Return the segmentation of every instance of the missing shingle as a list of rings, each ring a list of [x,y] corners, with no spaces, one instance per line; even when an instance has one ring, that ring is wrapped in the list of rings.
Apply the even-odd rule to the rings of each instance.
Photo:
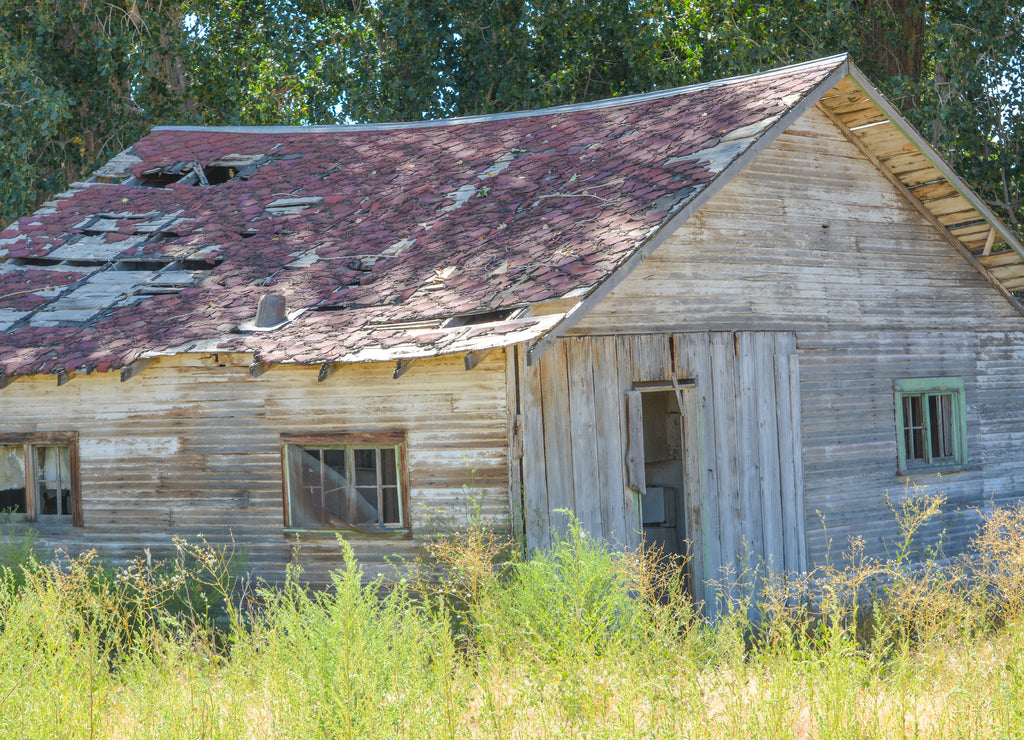
[[[186,185],[207,185],[208,182],[201,166],[197,161],[181,161],[169,166],[156,167],[142,171],[130,184],[137,187],[154,188],[163,188],[176,183]]]
[[[452,317],[446,320],[441,326],[445,328],[476,325],[499,322],[515,317],[522,310],[518,308],[511,309],[501,309],[490,311],[475,313],[470,313]]]
[[[164,188],[172,184],[200,186],[215,186],[231,181],[248,179],[258,168],[271,161],[271,157],[264,154],[253,154],[245,155],[232,153],[218,158],[203,166],[196,160],[177,162],[173,165],[152,168],[144,171],[127,183],[135,187]]]
[[[292,215],[300,213],[306,209],[323,203],[323,197],[317,196],[309,197],[278,198],[265,206],[267,213],[276,216]]]
[[[203,170],[210,185],[217,185],[234,180],[246,180],[260,167],[270,161],[270,157],[263,154],[244,154],[231,153],[210,162]]]

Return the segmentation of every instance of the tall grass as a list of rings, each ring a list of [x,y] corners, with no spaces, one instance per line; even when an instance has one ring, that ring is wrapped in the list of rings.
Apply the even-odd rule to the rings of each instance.
[[[53,563],[37,560],[30,544],[4,532],[0,549],[0,737],[403,738],[1024,737],[1024,511],[999,511],[991,516],[977,537],[971,558],[939,565],[900,556],[873,562],[854,544],[843,559],[804,578],[760,576],[761,589],[710,625],[686,595],[679,562],[648,552],[614,553],[573,526],[553,547],[526,560],[488,530],[474,525],[458,536],[439,539],[431,548],[435,570],[408,570],[408,581],[367,583],[350,548],[329,589],[311,593],[294,577],[280,589],[253,589],[232,577],[231,552],[201,543],[178,543],[178,556],[165,564],[141,562],[121,571],[105,568],[92,554]]]

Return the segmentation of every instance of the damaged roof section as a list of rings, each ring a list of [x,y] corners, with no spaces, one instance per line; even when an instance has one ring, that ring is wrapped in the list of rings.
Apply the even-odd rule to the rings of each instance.
[[[846,68],[846,57],[835,57],[766,73],[652,94],[532,112],[418,123],[323,127],[217,128],[158,128],[95,173],[0,234],[0,275],[27,275],[23,295],[0,305],[0,373],[9,378],[24,374],[103,371],[125,367],[138,358],[197,351],[250,352],[262,363],[315,364],[405,359],[448,353],[477,351],[540,338],[678,217],[757,141]],[[270,293],[282,297],[285,320],[266,331],[248,331],[260,299]]]

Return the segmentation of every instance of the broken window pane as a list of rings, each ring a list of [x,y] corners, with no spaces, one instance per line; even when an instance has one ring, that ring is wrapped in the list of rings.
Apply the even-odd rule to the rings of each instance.
[[[0,512],[27,513],[26,483],[24,465],[24,447],[20,445],[0,445]]]
[[[37,494],[37,515],[71,515],[71,496],[69,450],[67,446],[55,446],[33,446],[35,464],[34,477]]]
[[[376,529],[403,525],[397,451],[394,447],[373,448],[348,446],[314,447],[286,445],[289,526],[304,529]]]
[[[928,379],[900,381],[904,388],[897,386],[897,401],[902,420],[902,429],[898,430],[898,442],[902,465],[911,468],[930,466],[941,466],[945,468],[964,464],[967,459],[963,390],[949,390],[950,386],[962,385],[962,381],[955,379]],[[926,387],[933,384],[937,387]]]
[[[23,443],[0,445],[0,511],[28,514],[32,517],[45,516],[72,516],[72,487],[69,445]],[[26,475],[25,464],[27,454],[32,476]],[[31,477],[31,485],[27,482]]]

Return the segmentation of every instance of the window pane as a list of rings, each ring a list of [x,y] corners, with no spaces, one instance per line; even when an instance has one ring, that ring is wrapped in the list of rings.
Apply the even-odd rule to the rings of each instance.
[[[384,511],[382,523],[387,524],[401,524],[402,520],[401,515],[401,505],[399,491],[397,487],[384,487],[382,492]]]
[[[922,396],[904,396],[904,420],[907,439],[906,451],[908,460],[919,459],[927,459],[925,444],[924,415],[924,408]]]
[[[955,456],[953,441],[953,398],[952,394],[944,394],[940,397],[941,419],[941,454],[943,457],[950,458]]]
[[[69,449],[65,446],[34,446],[34,471],[38,502],[37,515],[70,515]]]
[[[24,448],[20,445],[0,445],[0,512],[27,513],[27,505],[25,473],[24,468]]]
[[[378,469],[378,449],[371,449],[360,448],[353,451],[354,457],[356,481],[359,508],[358,513],[359,519],[354,523],[363,524],[379,524]]]
[[[357,524],[379,524],[378,511],[378,499],[377,488],[375,487],[357,487],[356,503],[359,505],[352,523]]]
[[[377,484],[377,449],[355,449],[354,454],[357,486],[372,486],[375,488]]]
[[[384,486],[398,486],[398,481],[397,457],[395,448],[383,448],[381,451],[381,481]]]
[[[392,525],[400,525],[402,521],[402,516],[400,492],[398,481],[398,458],[395,448],[382,448],[381,453],[381,474],[383,507],[382,518],[382,523]]]
[[[397,449],[393,447],[374,448],[366,447],[304,448],[289,444],[286,448],[288,461],[289,525],[298,528],[316,528],[377,527],[383,524],[400,525],[404,522],[401,505]]]
[[[289,503],[290,525],[299,528],[319,528],[328,522],[322,497],[323,490],[320,473],[321,464],[320,451],[316,449],[308,450],[290,444],[287,448],[287,453],[290,499]]]
[[[326,449],[320,451],[323,460],[322,481],[322,486],[324,493],[323,505],[328,516],[338,518],[344,521],[349,521],[350,498],[350,486],[347,475],[346,453],[345,449]]]

